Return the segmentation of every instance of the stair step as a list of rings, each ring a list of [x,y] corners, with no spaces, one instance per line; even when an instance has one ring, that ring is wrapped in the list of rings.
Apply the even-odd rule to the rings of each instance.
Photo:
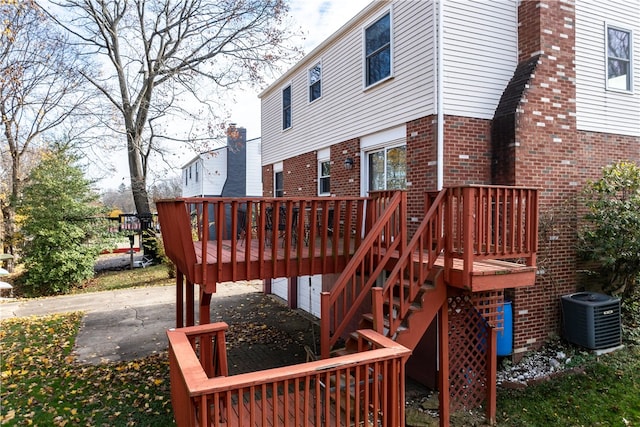
[[[383,335],[387,335],[385,334],[388,333],[389,327],[389,321],[387,317],[383,318]],[[361,316],[366,320],[367,320],[373,324],[373,314],[371,313],[366,313]],[[397,330],[398,333],[408,329],[407,328],[406,326],[400,325]]]

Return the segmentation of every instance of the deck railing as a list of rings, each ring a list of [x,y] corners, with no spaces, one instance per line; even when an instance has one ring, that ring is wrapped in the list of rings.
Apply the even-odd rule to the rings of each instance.
[[[273,198],[206,198],[194,197],[156,202],[166,246],[178,246],[178,254],[184,251],[191,252],[186,246],[195,245],[195,263],[200,265],[188,279],[197,284],[309,274],[333,273],[344,265],[362,240],[366,202],[368,198],[356,197]],[[179,227],[184,229],[180,232],[170,233]],[[231,265],[230,269],[223,268],[224,264]],[[186,275],[190,266],[184,266]],[[170,258],[174,251],[169,250]]]
[[[370,291],[392,258],[401,255],[406,237],[406,192],[399,191],[395,192],[382,192],[372,194],[371,213],[366,217],[377,219],[367,226],[367,231],[362,242],[330,291],[321,293],[321,356],[325,358],[329,357],[331,348],[341,337],[347,328],[361,312],[362,303],[370,302]]]
[[[225,324],[211,324],[167,331],[169,342],[172,402],[176,424],[180,426],[296,426],[305,425],[312,426],[331,425],[335,426],[372,425],[386,427],[404,426],[404,388],[404,365],[411,351],[371,330],[358,331],[360,352],[330,359],[232,376],[217,376],[206,373],[207,357],[192,344],[195,337],[202,343],[225,328]]]
[[[474,261],[487,260],[521,260],[528,266],[535,266],[538,237],[538,194],[536,189],[500,186],[467,186],[448,189],[446,205],[447,209],[445,224],[447,232],[447,240],[445,253],[445,273],[452,270],[453,258],[463,259],[463,276],[467,281],[471,275]]]
[[[446,194],[445,189],[432,198],[427,195],[425,207],[426,214],[398,261],[387,277],[384,286],[374,289],[372,308],[374,323],[374,329],[380,333],[384,331],[387,336],[394,337],[407,315],[421,288],[426,282],[435,263],[444,248],[444,221]],[[384,304],[385,301],[394,302],[390,304]],[[383,319],[387,320],[386,325]]]

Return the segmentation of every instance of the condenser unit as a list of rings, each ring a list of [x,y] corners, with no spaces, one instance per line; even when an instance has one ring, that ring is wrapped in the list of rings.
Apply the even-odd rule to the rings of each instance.
[[[620,299],[603,294],[591,292],[581,292],[561,296],[564,337],[570,342],[591,349],[602,349],[614,347],[621,344],[621,312]]]

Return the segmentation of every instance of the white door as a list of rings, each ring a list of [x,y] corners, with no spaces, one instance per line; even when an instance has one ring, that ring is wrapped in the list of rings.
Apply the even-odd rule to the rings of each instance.
[[[303,310],[319,318],[320,316],[320,294],[322,290],[322,275],[316,275],[312,276],[302,276],[298,278],[298,307]]]
[[[271,292],[275,295],[287,301],[288,301],[288,278],[276,278],[272,280]]]

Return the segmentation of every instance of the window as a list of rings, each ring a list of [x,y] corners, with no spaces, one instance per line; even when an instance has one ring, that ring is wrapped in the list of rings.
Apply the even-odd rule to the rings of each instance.
[[[386,78],[391,75],[391,26],[390,13],[387,14],[365,29],[365,60],[366,86],[369,86]]]
[[[195,182],[198,182],[199,180],[199,170],[198,163],[196,163],[195,166]]]
[[[282,121],[283,130],[290,128],[292,124],[291,115],[291,86],[287,86],[282,92],[282,109],[283,107],[282,117],[283,123]]]
[[[388,148],[368,153],[368,161],[369,191],[399,189],[406,189],[406,145]]]
[[[275,197],[284,197],[283,171],[278,171],[280,172],[275,172],[274,177],[274,193]]]
[[[326,195],[330,194],[330,160],[319,160],[318,171],[319,176],[318,179],[319,184],[318,193],[320,195]]]
[[[309,103],[321,97],[322,93],[321,84],[322,73],[321,64],[319,63],[309,70]]]
[[[188,185],[188,174],[186,168],[184,172],[185,181],[185,185]]]
[[[632,87],[631,68],[631,32],[613,27],[607,27],[607,84],[607,88],[627,91],[631,91]]]

